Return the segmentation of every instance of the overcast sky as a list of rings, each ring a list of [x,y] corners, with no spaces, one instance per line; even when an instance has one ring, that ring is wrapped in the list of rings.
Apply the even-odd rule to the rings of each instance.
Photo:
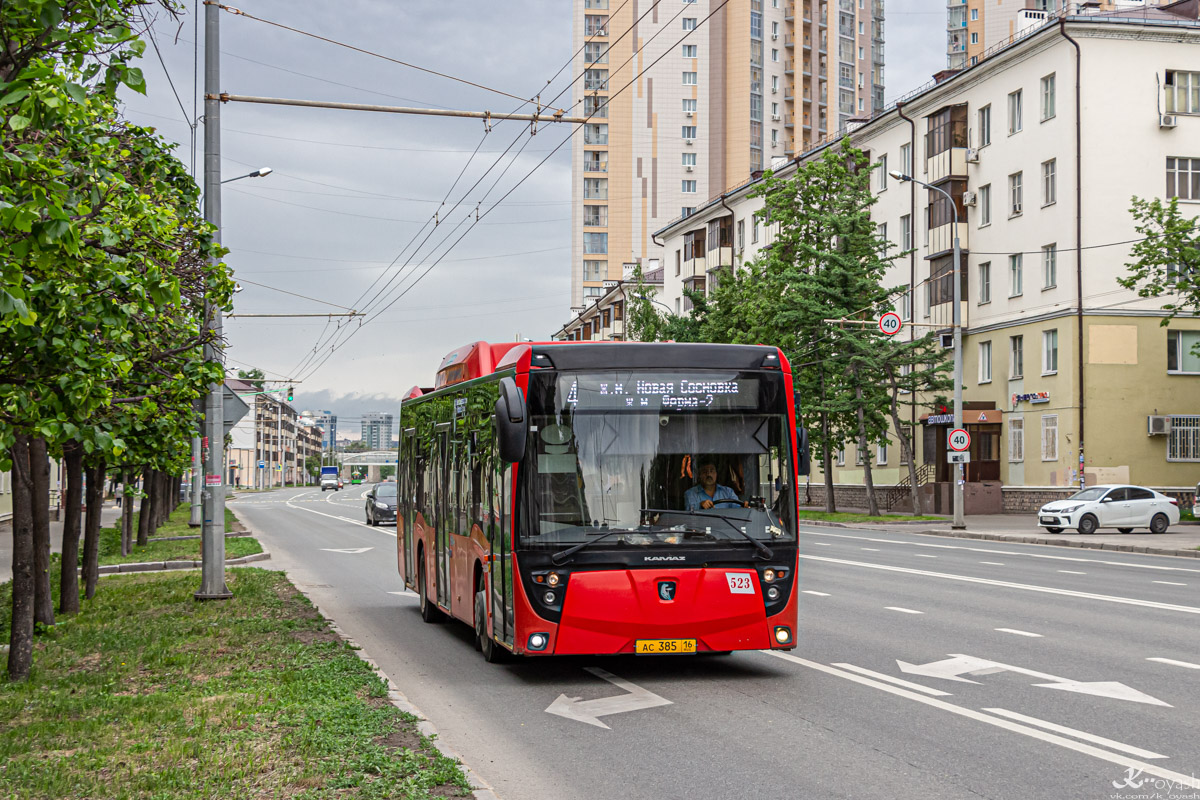
[[[318,314],[367,309],[365,323],[309,318],[227,318],[229,369],[260,367],[271,378],[296,378],[296,407],[331,409],[340,415],[339,434],[358,435],[358,415],[368,410],[398,411],[399,397],[413,384],[429,385],[442,355],[472,340],[545,339],[569,319],[570,194],[569,143],[550,156],[570,131],[547,125],[531,138],[521,122],[498,123],[487,135],[478,120],[227,103],[221,111],[224,180],[270,165],[274,173],[224,186],[222,237],[242,290],[234,314]],[[556,107],[570,104],[571,0],[446,3],[442,0],[342,0],[336,3],[244,0],[235,5],[249,14],[525,98],[541,93],[544,102],[565,89]],[[388,105],[514,111],[518,101],[230,13],[221,14],[221,88],[225,93]],[[180,143],[179,158],[193,163],[189,120],[203,113],[203,47],[195,60],[194,0],[178,23],[161,15],[153,28],[166,71],[150,46],[141,65],[147,75],[148,96],[124,93],[128,118]],[[945,3],[941,0],[887,0],[886,80],[888,100],[922,84],[945,63]],[[477,204],[483,212],[519,182],[521,186],[470,229]],[[196,165],[202,163],[203,125],[196,128]],[[438,226],[425,224],[440,209]]]

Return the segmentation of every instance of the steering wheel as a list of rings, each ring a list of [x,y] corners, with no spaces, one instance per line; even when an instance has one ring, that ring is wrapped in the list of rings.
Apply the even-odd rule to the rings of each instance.
[[[737,500],[732,500],[725,499],[713,501],[713,506],[714,508],[722,504],[731,505],[735,507],[744,507],[743,501]]]

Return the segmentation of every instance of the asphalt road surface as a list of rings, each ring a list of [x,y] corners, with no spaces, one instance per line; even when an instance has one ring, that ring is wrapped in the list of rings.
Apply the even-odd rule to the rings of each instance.
[[[725,657],[631,657],[537,659],[489,666],[473,648],[471,629],[461,624],[425,625],[396,571],[395,529],[368,527],[363,514],[365,486],[336,491],[289,490],[241,496],[230,504],[260,535],[276,567],[285,569],[323,611],[366,649],[479,775],[508,800],[559,800],[617,798],[1050,798],[1200,798],[1200,562],[1177,558],[822,528],[802,531],[800,646],[789,653],[744,652]],[[584,719],[547,712],[578,708]],[[614,711],[588,721],[588,712]]]

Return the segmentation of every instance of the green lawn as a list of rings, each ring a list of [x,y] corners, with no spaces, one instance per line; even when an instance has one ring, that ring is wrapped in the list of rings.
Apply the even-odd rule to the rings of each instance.
[[[119,527],[101,529],[99,563],[103,565],[174,560],[199,560],[201,556],[201,539],[193,539],[177,541],[150,541],[145,547],[134,546],[130,556],[122,556],[120,550],[120,532]],[[158,531],[152,534],[153,537],[164,537],[197,535],[200,529],[188,527],[190,511],[186,505],[181,505]],[[262,548],[258,541],[251,537],[227,537],[225,541],[226,558],[231,559],[262,552]],[[232,531],[236,520],[232,512],[225,509],[226,531]],[[134,541],[136,537],[138,514],[134,513],[133,523]]]
[[[102,578],[96,596],[76,618],[62,618],[53,630],[36,636],[33,675],[26,684],[9,684],[0,673],[0,797],[42,798],[85,797],[124,798],[417,798],[466,796],[468,784],[461,770],[415,731],[413,720],[386,701],[387,685],[338,638],[311,604],[279,572],[237,567],[226,575],[233,600],[201,603],[192,599],[198,585],[195,573],[143,573]],[[0,633],[6,642],[11,611],[11,584],[0,585]]]
[[[832,513],[817,511],[802,510],[799,516],[800,520],[811,520],[850,523],[859,523],[863,522],[876,523],[916,521],[946,521],[945,517],[922,515],[917,516],[902,514],[885,514],[881,516],[872,516],[865,514],[836,512]]]

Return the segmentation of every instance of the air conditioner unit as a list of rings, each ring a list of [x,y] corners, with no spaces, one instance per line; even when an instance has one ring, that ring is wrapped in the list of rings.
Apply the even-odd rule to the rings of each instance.
[[[966,161],[969,163],[979,163],[979,153],[978,149],[974,148],[968,148],[966,151]]]
[[[773,40],[777,40],[778,38],[778,34],[776,33],[772,33],[771,38]]]
[[[772,114],[771,118],[773,122],[774,121],[780,121],[780,115],[776,114]]]
[[[1166,415],[1160,416],[1152,415],[1148,417],[1148,435],[1152,436],[1157,435],[1167,435],[1171,433],[1172,426],[1171,417]]]
[[[688,138],[683,140],[685,145],[689,146],[693,145],[695,140],[690,138]]]
[[[690,111],[685,111],[685,116],[690,118],[693,117],[695,112],[688,110]]]
[[[690,173],[694,171],[694,166],[690,165],[685,165],[684,169],[686,170],[684,171]]]
[[[778,88],[776,87],[772,87],[771,92],[773,94],[778,93]]]
[[[1177,116],[1172,114],[1161,114],[1159,118],[1159,128],[1174,128],[1177,124]]]
[[[975,207],[977,200],[977,196],[975,192],[965,191],[962,196],[962,202],[965,207]]]

